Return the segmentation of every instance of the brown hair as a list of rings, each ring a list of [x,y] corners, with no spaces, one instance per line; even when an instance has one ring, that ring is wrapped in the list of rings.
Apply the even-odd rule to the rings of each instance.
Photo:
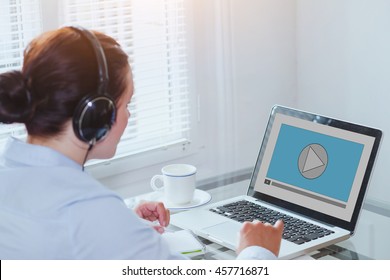
[[[9,123],[19,122],[24,123],[29,134],[39,136],[52,136],[61,132],[65,123],[71,119],[77,105],[84,97],[97,91],[98,83],[98,70],[96,57],[90,45],[79,33],[68,27],[45,33],[33,40],[28,46],[25,51],[22,71],[12,71],[0,75],[0,122]],[[126,87],[125,77],[128,67],[128,57],[113,38],[98,32],[93,31],[101,44],[107,61],[109,81],[107,88],[107,92],[117,103]]]

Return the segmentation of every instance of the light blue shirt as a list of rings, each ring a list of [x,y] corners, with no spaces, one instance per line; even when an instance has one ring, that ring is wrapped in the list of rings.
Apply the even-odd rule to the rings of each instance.
[[[0,157],[0,259],[180,259],[185,257],[177,253],[171,252],[161,236],[126,207],[121,197],[109,190],[82,170],[80,165],[61,154],[49,148],[25,143],[15,139],[10,139],[7,143],[4,152]],[[267,258],[276,258],[270,251],[257,247],[246,248],[240,255],[240,258],[262,259]]]

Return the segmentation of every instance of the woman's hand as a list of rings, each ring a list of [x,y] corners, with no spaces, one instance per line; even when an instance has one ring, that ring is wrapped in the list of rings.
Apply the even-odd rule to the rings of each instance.
[[[153,228],[160,233],[164,233],[164,227],[168,226],[170,221],[170,213],[168,208],[167,210],[162,202],[151,202],[147,201],[149,202],[142,202],[137,206],[136,206],[134,210],[137,215],[141,218],[152,222],[157,221],[159,222],[159,225],[154,225]]]
[[[278,220],[274,225],[267,223],[264,224],[258,221],[250,222],[245,222],[242,227],[240,233],[240,240],[239,245],[237,249],[237,254],[247,247],[252,246],[259,246],[267,249],[272,252],[276,256],[278,256],[280,248],[284,224],[282,220]]]

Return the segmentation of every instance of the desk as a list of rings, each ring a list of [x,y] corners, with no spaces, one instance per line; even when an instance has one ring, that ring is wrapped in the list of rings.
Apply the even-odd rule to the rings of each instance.
[[[368,259],[374,259],[371,257],[366,255],[357,249],[356,243],[363,242],[359,239],[355,241],[353,236],[353,238],[321,249],[313,252],[308,255],[300,257],[304,259],[317,259],[324,260],[328,259],[332,260],[339,259],[345,260]],[[212,197],[211,203],[226,199],[232,197],[244,194],[246,193],[249,182],[248,178],[232,183],[216,187],[212,184],[200,185],[198,188],[209,192]],[[206,245],[206,255],[195,257],[195,259],[207,259],[216,260],[214,259],[224,260],[235,259],[236,255],[234,251],[205,239],[200,238],[202,242]],[[147,194],[127,199],[125,201],[129,207],[135,206],[139,201],[144,199],[149,195]],[[382,245],[389,246],[387,241]],[[365,231],[364,227],[361,231]]]

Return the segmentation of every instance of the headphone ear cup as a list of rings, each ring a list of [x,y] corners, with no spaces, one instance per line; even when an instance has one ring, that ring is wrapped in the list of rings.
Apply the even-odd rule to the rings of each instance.
[[[73,125],[74,131],[77,137],[82,141],[94,144],[105,137],[108,133],[115,122],[116,116],[116,107],[114,101],[109,96],[105,95],[99,95],[97,96],[87,97],[79,103],[75,111],[73,119]]]

